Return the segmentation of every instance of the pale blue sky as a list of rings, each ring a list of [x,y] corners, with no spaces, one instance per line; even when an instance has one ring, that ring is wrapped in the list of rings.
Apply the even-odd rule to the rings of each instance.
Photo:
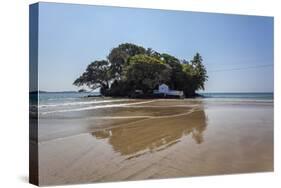
[[[158,51],[171,54],[181,59],[190,60],[197,51],[201,54],[208,72],[209,80],[206,84],[206,92],[273,92],[273,17],[247,16],[188,12],[180,11],[169,11],[145,9],[139,9],[93,6],[82,5],[47,3],[40,3],[39,10],[39,90],[56,91],[77,90],[78,88],[72,85],[73,81],[82,73],[90,62],[100,59],[105,59],[111,49],[121,43],[129,42],[152,48]]]

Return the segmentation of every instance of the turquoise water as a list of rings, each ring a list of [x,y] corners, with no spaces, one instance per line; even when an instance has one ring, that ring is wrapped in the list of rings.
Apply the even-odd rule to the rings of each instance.
[[[91,95],[94,93],[88,93],[84,92],[78,93],[80,92],[47,92],[45,93],[39,93],[39,103],[44,102],[42,103],[48,102],[53,103],[67,101],[80,100],[80,99],[89,95]]]
[[[122,98],[98,97],[90,98],[86,96],[91,95],[99,95],[99,93],[89,93],[67,92],[45,92],[43,93],[39,93],[38,100],[38,107],[37,105],[37,101],[32,102],[33,99],[36,100],[36,96],[35,98],[30,97],[31,101],[31,110],[34,106],[34,110],[39,109],[39,112],[44,114],[60,112],[85,111],[92,109],[116,107],[122,103],[122,105],[132,102],[139,102],[132,99]],[[206,102],[222,102],[220,101],[233,102],[245,101],[254,102],[260,102],[273,103],[273,93],[199,93],[204,98],[194,99],[197,100],[202,100]]]
[[[91,95],[92,96],[96,95],[96,96],[100,95],[99,93],[95,92],[58,92],[41,92],[43,93],[39,93],[38,98],[39,104],[52,103],[72,102],[77,101],[84,100],[88,98],[87,96]]]
[[[88,93],[68,92],[48,92],[44,93],[40,93],[39,96],[39,104],[54,103],[73,102],[77,101],[86,100],[86,96],[91,95],[99,95],[99,93]],[[275,94],[271,93],[197,93],[200,94],[205,99],[233,99],[237,100],[241,99],[246,100],[273,100]]]
[[[274,96],[274,94],[272,93],[197,93],[203,96],[204,98],[209,99],[207,98],[222,99],[233,99],[256,100],[273,100]]]

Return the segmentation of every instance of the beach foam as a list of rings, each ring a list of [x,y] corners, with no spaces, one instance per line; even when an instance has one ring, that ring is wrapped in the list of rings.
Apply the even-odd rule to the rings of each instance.
[[[119,100],[100,100],[94,101],[78,102],[62,103],[51,104],[47,104],[39,105],[39,108],[52,107],[67,106],[83,105],[96,104],[107,103],[118,102],[131,101],[128,99],[121,99]]]
[[[121,107],[134,105],[143,104],[154,102],[157,100],[151,100],[149,101],[138,102],[132,103],[128,103],[116,104],[104,105],[92,106],[80,108],[66,109],[50,111],[45,112],[41,112],[40,114],[44,114],[57,113],[68,112],[83,111],[96,109],[107,108]],[[115,101],[117,100],[113,100],[110,102]]]

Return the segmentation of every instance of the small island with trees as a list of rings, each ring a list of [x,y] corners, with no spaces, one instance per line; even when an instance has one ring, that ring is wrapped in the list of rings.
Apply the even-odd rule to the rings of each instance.
[[[180,91],[184,94],[184,97],[196,97],[196,90],[204,90],[204,83],[208,80],[207,72],[202,62],[202,58],[200,54],[196,53],[192,60],[188,61],[184,59],[181,60],[167,53],[160,53],[150,48],[144,48],[144,47],[129,43],[123,43],[111,50],[106,60],[97,60],[89,64],[84,72],[80,77],[75,80],[73,84],[77,86],[86,86],[94,90],[95,89],[100,88],[100,95],[114,97],[137,97],[135,96],[146,98],[155,96],[153,91],[163,84],[167,85],[170,89]]]

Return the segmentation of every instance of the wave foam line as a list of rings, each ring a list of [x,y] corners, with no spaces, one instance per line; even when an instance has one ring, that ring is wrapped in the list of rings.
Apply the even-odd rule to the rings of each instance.
[[[102,119],[100,120],[113,119],[132,119],[147,118],[152,118],[155,116],[100,116],[96,117],[92,117],[87,119],[94,120],[98,120]]]
[[[122,99],[118,100],[110,100],[96,101],[80,102],[63,103],[59,104],[53,104],[43,105],[39,105],[39,108],[46,107],[53,107],[64,106],[79,105],[95,104],[108,103],[113,102],[117,102],[130,101],[127,99]]]
[[[171,108],[169,107],[174,108],[172,107],[176,108],[183,107],[187,108],[196,107],[199,105],[186,104],[188,105],[142,105],[134,106],[130,106],[130,108]]]
[[[93,106],[81,108],[71,109],[63,110],[59,110],[44,112],[40,113],[42,114],[59,113],[66,112],[83,111],[96,109],[107,108],[121,107],[133,105],[144,104],[148,103],[155,102],[155,100],[151,100],[151,101],[138,102],[134,103],[116,104],[107,105]]]
[[[102,116],[87,118],[91,120],[108,119],[137,119],[142,118],[155,119],[170,118],[182,116],[190,114],[196,111],[194,106],[194,108],[186,112],[181,113],[177,114],[165,115],[156,116],[158,115],[150,116]]]

